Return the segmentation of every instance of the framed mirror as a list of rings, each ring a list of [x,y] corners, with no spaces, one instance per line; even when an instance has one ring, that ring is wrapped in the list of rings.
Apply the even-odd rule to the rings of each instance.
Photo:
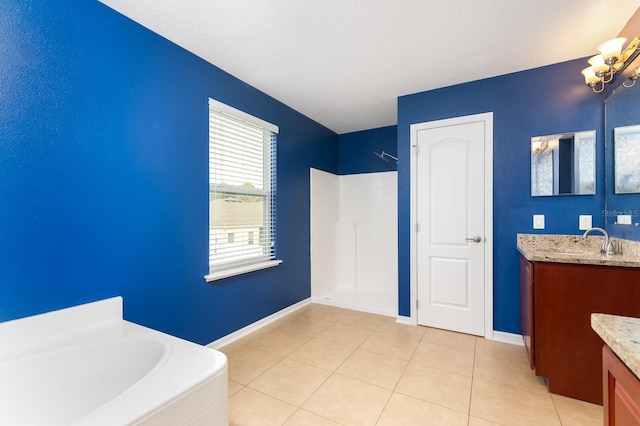
[[[623,194],[640,193],[640,125],[620,127],[614,128],[614,167],[615,173],[614,178],[615,184],[614,188],[616,194]]]
[[[578,132],[570,132],[566,133],[532,137],[531,142],[531,196],[580,195],[595,195],[596,141],[596,130]]]

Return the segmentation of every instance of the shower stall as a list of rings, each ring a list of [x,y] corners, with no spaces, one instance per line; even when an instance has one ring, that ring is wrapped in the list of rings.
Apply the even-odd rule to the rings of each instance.
[[[311,168],[311,295],[313,302],[397,317],[397,273],[397,171],[347,175],[336,175]]]

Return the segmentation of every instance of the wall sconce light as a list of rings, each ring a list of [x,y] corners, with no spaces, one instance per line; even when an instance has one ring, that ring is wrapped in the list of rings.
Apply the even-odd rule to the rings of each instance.
[[[623,51],[623,48],[626,38],[620,37],[601,43],[597,48],[601,53],[587,60],[590,66],[582,70],[585,79],[585,83],[590,86],[595,93],[599,93],[603,91],[606,84],[612,81],[616,73],[622,71],[638,55],[638,37],[632,40]],[[624,87],[631,87],[640,75],[640,67],[638,67],[630,78],[632,81],[631,85]]]
[[[548,140],[532,140],[532,158],[536,159],[539,157],[544,157],[552,155],[553,151],[553,147],[550,145]],[[557,147],[557,140],[556,145]]]
[[[640,67],[636,67],[633,72],[629,78],[629,80],[632,82],[629,84],[627,84],[627,81],[623,82],[623,86],[628,88],[633,86],[634,84],[635,86],[636,81],[640,76]]]

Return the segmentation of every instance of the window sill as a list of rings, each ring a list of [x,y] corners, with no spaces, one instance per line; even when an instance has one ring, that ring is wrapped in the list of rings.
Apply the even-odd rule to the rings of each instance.
[[[206,282],[210,282],[246,273],[259,270],[273,267],[277,266],[282,263],[282,260],[272,260],[264,262],[248,265],[246,265],[222,271],[209,274],[204,277]]]

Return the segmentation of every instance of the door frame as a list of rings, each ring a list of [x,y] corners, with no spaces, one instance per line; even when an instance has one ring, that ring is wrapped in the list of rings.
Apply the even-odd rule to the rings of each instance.
[[[493,112],[484,113],[420,123],[410,125],[410,234],[410,323],[416,325],[418,320],[416,305],[417,299],[417,231],[417,133],[421,130],[466,124],[481,121],[485,124],[485,145],[484,149],[485,167],[484,175],[485,201],[484,211],[485,215],[484,231],[485,239],[485,251],[484,274],[485,293],[484,338],[494,339],[493,324]]]

